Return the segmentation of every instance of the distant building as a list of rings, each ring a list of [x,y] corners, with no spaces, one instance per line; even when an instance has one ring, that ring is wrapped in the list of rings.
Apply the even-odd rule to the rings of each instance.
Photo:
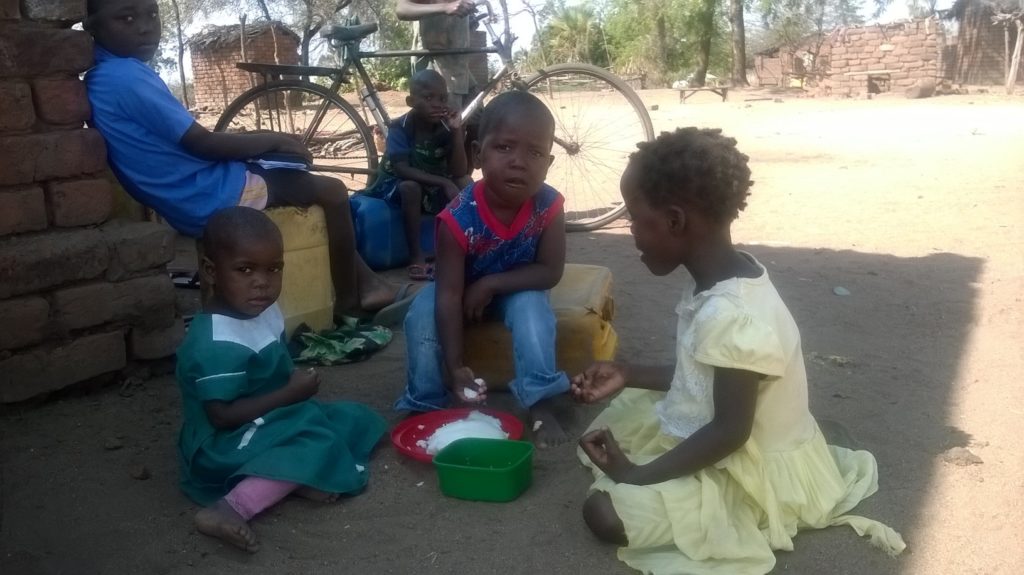
[[[223,109],[240,94],[252,87],[251,82],[260,80],[237,68],[236,63],[242,61],[240,25],[209,26],[189,40],[192,63],[196,108]],[[300,37],[278,21],[272,24],[264,22],[246,25],[246,59],[250,62],[290,65],[299,65]],[[277,43],[277,62],[275,62],[275,34]]]

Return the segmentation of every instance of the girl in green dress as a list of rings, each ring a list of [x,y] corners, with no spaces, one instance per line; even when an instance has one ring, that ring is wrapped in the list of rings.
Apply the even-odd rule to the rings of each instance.
[[[191,323],[188,335],[178,351],[177,377],[182,393],[184,419],[179,440],[183,492],[204,507],[195,517],[196,529],[252,553],[258,550],[257,536],[248,524],[250,518],[291,494],[326,502],[334,501],[342,494],[358,494],[367,484],[367,459],[387,428],[382,418],[363,405],[347,402],[322,403],[314,399],[321,381],[315,370],[296,369],[285,346],[283,316],[275,302],[280,294],[284,247],[279,230],[265,214],[252,208],[234,207],[220,211],[209,220],[203,239],[202,280],[212,286],[213,296]]]

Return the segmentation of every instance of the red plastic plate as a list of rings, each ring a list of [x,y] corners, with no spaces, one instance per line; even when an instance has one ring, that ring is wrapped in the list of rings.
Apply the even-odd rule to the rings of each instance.
[[[433,460],[433,455],[428,454],[425,449],[417,445],[417,441],[426,440],[439,428],[444,425],[464,418],[474,411],[479,411],[496,418],[500,421],[503,431],[507,433],[509,439],[516,440],[521,439],[524,429],[523,423],[511,413],[485,408],[454,408],[425,413],[406,419],[393,428],[391,432],[391,441],[400,453],[416,460],[429,463]]]

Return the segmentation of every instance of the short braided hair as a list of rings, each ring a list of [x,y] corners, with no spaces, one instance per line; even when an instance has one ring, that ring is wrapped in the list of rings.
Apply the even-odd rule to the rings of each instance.
[[[663,132],[652,142],[642,142],[630,157],[631,173],[641,192],[652,207],[664,207],[668,205],[692,205],[719,223],[731,223],[745,207],[752,181],[747,156],[737,149],[735,139],[723,135],[720,129],[703,129],[688,127],[669,132]]]

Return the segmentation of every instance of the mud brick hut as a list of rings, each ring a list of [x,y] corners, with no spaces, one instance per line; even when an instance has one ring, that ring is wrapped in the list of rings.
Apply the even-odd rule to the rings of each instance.
[[[813,86],[817,84],[829,67],[830,37],[826,34],[814,34],[787,45],[775,45],[754,55],[753,81],[756,86],[773,86],[786,87]]]
[[[237,63],[243,61],[242,50],[242,32],[240,24],[208,27],[189,40],[192,65],[196,107],[201,109],[222,110],[240,94],[251,87],[258,79],[236,67]],[[300,37],[279,22],[263,23],[248,24],[245,29],[245,61],[298,66],[300,62],[299,52]]]
[[[923,82],[939,80],[943,73],[943,50],[946,43],[944,26],[938,17],[932,17],[889,23],[837,29],[831,36],[831,62],[826,84],[831,93],[838,95],[888,92],[905,89]]]
[[[939,17],[934,17],[890,23],[838,28],[824,35],[813,35],[787,46],[774,47],[755,55],[755,77],[761,85],[817,87],[827,93],[838,95],[852,95],[893,91],[913,86],[921,82],[941,78],[944,70],[943,51],[946,45],[945,27]]]

